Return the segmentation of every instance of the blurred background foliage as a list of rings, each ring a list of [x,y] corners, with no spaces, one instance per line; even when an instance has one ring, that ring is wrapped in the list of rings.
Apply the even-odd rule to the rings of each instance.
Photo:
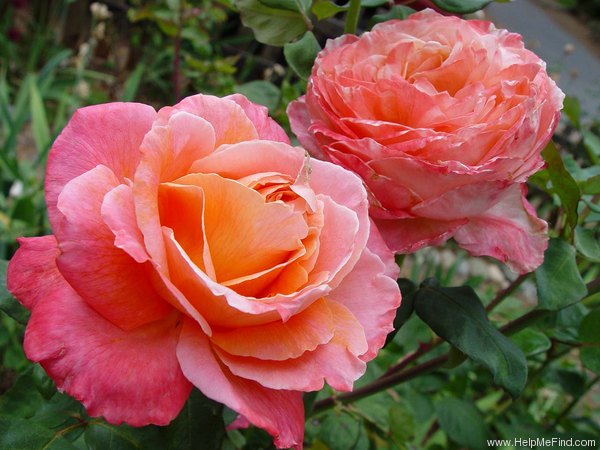
[[[600,446],[600,247],[598,240],[600,213],[600,121],[582,115],[577,98],[566,98],[564,117],[554,141],[543,153],[548,167],[530,180],[530,200],[550,225],[552,239],[544,265],[533,274],[517,277],[491,260],[470,257],[452,244],[399,259],[403,277],[399,282],[405,299],[396,319],[397,331],[357,385],[355,393],[333,397],[330,389],[305,396],[307,415],[306,447],[313,450],[426,449],[484,449],[488,438],[549,437],[592,439]],[[303,93],[314,56],[327,38],[342,34],[347,4],[325,0],[290,2],[283,0],[109,0],[99,4],[81,0],[5,0],[0,3],[0,256],[3,271],[16,248],[16,237],[50,234],[43,197],[43,177],[46,157],[51,144],[77,107],[109,101],[139,101],[159,107],[196,92],[226,95],[237,91],[264,105],[287,128],[286,105]],[[224,430],[235,414],[195,392],[181,415],[169,426],[138,428],[110,425],[100,419],[88,417],[78,402],[58,392],[40,367],[27,361],[21,346],[28,314],[0,285],[0,449],[272,449],[271,438],[259,429]],[[362,0],[361,30],[392,17],[403,18],[415,8],[434,6],[457,12],[473,12],[490,1],[391,2]],[[589,20],[599,20],[597,0],[559,0],[561,5]],[[461,320],[465,334],[455,332]],[[264,29],[265,20],[275,24]]]

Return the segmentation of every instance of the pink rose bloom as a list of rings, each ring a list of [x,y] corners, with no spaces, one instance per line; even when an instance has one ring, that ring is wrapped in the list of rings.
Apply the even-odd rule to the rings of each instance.
[[[440,244],[452,237],[473,255],[490,255],[506,263],[517,272],[531,271],[541,263],[547,243],[547,224],[538,218],[525,198],[527,177],[544,166],[540,154],[556,127],[564,96],[547,74],[544,62],[525,48],[519,35],[496,29],[491,23],[443,16],[426,9],[402,21],[395,20],[380,24],[360,37],[346,35],[329,42],[316,60],[305,96],[292,103],[288,110],[292,127],[302,144],[315,156],[337,163],[361,176],[370,194],[372,216],[391,250],[402,253],[413,252],[425,246]]]
[[[82,402],[91,416],[102,416],[110,423],[167,425],[179,413],[193,386],[241,414],[239,423],[251,423],[271,433],[277,446],[302,448],[304,417],[301,391],[321,390],[325,381],[337,390],[349,390],[384,343],[400,300],[393,257],[369,221],[367,195],[356,175],[328,162],[308,160],[303,149],[292,147],[282,129],[267,114],[265,109],[238,95],[224,99],[199,94],[158,112],[143,104],[117,103],[80,108],[55,142],[49,157],[46,181],[46,199],[54,235],[20,239],[20,247],[8,268],[8,288],[32,313],[25,335],[25,352],[30,359],[40,363],[60,388]]]

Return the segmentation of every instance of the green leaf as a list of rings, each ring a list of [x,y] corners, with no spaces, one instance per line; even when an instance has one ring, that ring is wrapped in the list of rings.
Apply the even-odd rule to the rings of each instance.
[[[288,10],[289,11],[300,12],[301,5],[295,0],[259,0],[261,4],[271,8],[278,9]]]
[[[61,430],[56,431],[43,427],[32,421],[14,417],[4,416],[0,416],[0,449],[23,450],[77,450],[76,447],[63,437]]]
[[[267,81],[257,80],[240,85],[234,87],[234,91],[247,97],[251,101],[266,106],[271,112],[276,109],[279,103],[280,95],[280,90],[273,84]]]
[[[576,226],[578,217],[577,212],[577,208],[581,195],[579,188],[577,184],[571,175],[564,166],[562,159],[554,143],[551,140],[541,154],[548,165],[548,171],[552,185],[553,191],[557,194],[561,201],[562,206],[566,214],[569,225],[573,228]]]
[[[360,5],[361,3],[361,7],[368,7],[366,8],[373,7],[377,7],[389,3],[389,1],[387,0],[361,0]]]
[[[113,426],[99,419],[90,422],[86,428],[84,435],[88,450],[164,450],[166,446],[159,427],[149,426],[141,428],[135,428],[128,426]]]
[[[29,316],[29,312],[11,295],[6,286],[6,274],[8,263],[8,261],[0,260],[0,310],[2,311],[15,320],[23,325],[27,323]]]
[[[318,436],[327,446],[331,450],[347,450],[354,449],[360,438],[362,425],[360,421],[349,415],[343,412],[338,414],[334,412],[327,415],[321,423],[319,429]]]
[[[523,351],[526,356],[533,356],[547,351],[551,346],[551,341],[544,333],[530,328],[526,328],[511,336],[511,340]]]
[[[219,449],[225,437],[225,427],[222,414],[223,405],[206,398],[199,390],[194,389],[181,412],[173,422],[163,430],[168,444],[167,448],[174,450],[202,450]]]
[[[580,121],[581,107],[579,101],[576,97],[566,96],[563,101],[563,111],[573,124],[576,128],[580,128]]]
[[[527,365],[525,357],[519,348],[501,333],[490,323],[480,300],[472,288],[467,286],[448,288],[437,287],[425,282],[416,294],[415,303],[415,309],[418,315],[440,336],[449,342],[471,358],[488,368],[493,374],[495,383],[502,386],[513,396],[518,396],[527,382]]]
[[[574,239],[574,243],[577,250],[587,259],[594,262],[600,262],[600,245],[596,236],[594,230],[585,228],[579,226],[575,228]]]
[[[543,263],[535,272],[536,283],[538,295],[538,304],[540,308],[552,311],[556,311],[578,302],[581,299],[587,294],[587,289],[577,267],[575,249],[562,239],[556,238],[550,239],[548,248],[545,253]]]
[[[579,355],[582,362],[587,368],[600,375],[600,328],[598,325],[600,322],[600,309],[595,309],[585,316],[580,325],[578,332],[579,339],[584,345],[580,350]]]
[[[594,165],[600,165],[600,137],[588,130],[582,130],[583,139],[583,143],[586,150],[590,159]]]
[[[289,65],[302,80],[307,80],[311,73],[312,68],[317,55],[322,50],[317,40],[311,31],[307,31],[301,39],[293,43],[284,44],[284,50],[283,50],[285,58]]]
[[[389,427],[391,440],[399,447],[405,446],[407,442],[411,441],[415,433],[415,421],[413,413],[405,402],[401,401],[393,405],[389,410]]]
[[[494,0],[432,0],[433,3],[440,8],[446,11],[459,14],[466,14],[475,12],[482,9]]]
[[[578,184],[581,192],[584,195],[593,195],[600,194],[600,175],[595,175],[583,181]]]
[[[379,23],[394,19],[404,20],[411,14],[415,13],[416,11],[409,7],[401,5],[395,5],[390,8],[390,10],[384,13],[375,15],[371,19],[369,23],[371,27],[376,24]]]
[[[311,12],[316,16],[318,20],[326,19],[333,16],[337,14],[348,10],[348,5],[341,6],[334,3],[328,0],[316,0],[313,4],[311,8]]]
[[[33,133],[36,146],[39,152],[45,152],[51,142],[51,136],[45,109],[39,89],[37,85],[37,81],[35,77],[31,77],[29,80],[29,94],[32,125]]]
[[[253,30],[256,39],[262,43],[277,46],[282,46],[296,38],[307,31],[307,25],[305,17],[299,12],[273,8],[265,5],[258,0],[235,0],[235,4],[240,12],[242,23]]]
[[[561,387],[564,392],[574,397],[581,397],[586,391],[586,377],[581,372],[563,369],[558,369],[550,371],[550,378],[557,382]]]
[[[482,416],[480,412],[473,403],[455,398],[443,398],[436,405],[436,410],[441,428],[448,436],[453,441],[464,447],[471,449],[482,449],[486,448],[486,439],[488,435],[488,431]]]

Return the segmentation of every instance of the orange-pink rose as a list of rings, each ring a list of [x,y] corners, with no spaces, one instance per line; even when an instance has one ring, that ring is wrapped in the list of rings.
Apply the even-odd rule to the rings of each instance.
[[[525,198],[527,177],[544,166],[540,153],[550,138],[559,118],[563,95],[546,72],[544,62],[525,48],[519,35],[497,29],[487,21],[467,21],[426,10],[412,15],[407,20],[382,23],[360,37],[346,35],[329,42],[317,58],[308,84],[306,96],[291,104],[288,111],[293,129],[302,144],[314,155],[337,163],[361,176],[371,196],[371,213],[389,247],[398,252],[411,252],[428,245],[439,244],[452,237],[473,255],[489,255],[505,262],[515,271],[527,272],[540,265],[547,242],[547,224],[538,218]]]
[[[48,211],[54,235],[20,240],[21,246],[8,267],[8,288],[32,312],[25,336],[26,355],[41,364],[60,388],[82,402],[91,416],[104,416],[107,421],[134,425],[167,424],[179,413],[193,386],[241,414],[240,423],[248,422],[269,431],[278,447],[302,447],[304,416],[301,392],[321,389],[325,381],[337,390],[349,390],[384,343],[400,300],[393,257],[369,221],[367,194],[357,176],[331,163],[308,159],[303,149],[291,147],[285,133],[262,108],[237,95],[223,99],[199,94],[158,112],[143,104],[115,103],[80,109],[57,139],[49,155],[46,183]]]

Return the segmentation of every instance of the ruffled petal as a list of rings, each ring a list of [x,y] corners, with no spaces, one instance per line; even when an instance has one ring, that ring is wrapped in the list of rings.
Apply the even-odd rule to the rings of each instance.
[[[126,178],[132,179],[141,156],[139,148],[145,134],[149,131],[156,116],[156,112],[151,106],[135,103],[111,103],[86,107],[77,110],[54,143],[48,157],[45,187],[49,218],[53,229],[56,230],[60,219],[56,207],[59,195],[65,185],[71,180],[98,165],[104,165],[111,169],[121,183]]]
[[[28,358],[41,364],[60,389],[82,402],[90,416],[103,416],[108,422],[116,424],[125,422],[136,427],[151,424],[166,425],[178,415],[192,388],[182,373],[175,355],[180,326],[176,315],[132,331],[125,331],[107,321],[91,309],[64,280],[56,268],[54,256],[59,250],[51,247],[51,236],[25,242],[12,270],[17,270],[22,261],[36,258],[38,266],[44,268],[38,274],[27,279],[28,289],[14,289],[15,294],[34,309],[26,330],[24,346]],[[20,279],[11,277],[10,285],[20,283]],[[44,251],[35,248],[43,243]]]
[[[240,94],[235,94],[224,97],[233,101],[242,107],[242,108],[254,126],[258,134],[258,138],[271,141],[284,142],[282,143],[290,144],[289,138],[281,126],[269,116],[268,108],[264,106],[253,103],[244,96]]]
[[[543,261],[544,252],[548,245],[547,223],[537,217],[534,210],[525,198],[527,189],[525,184],[515,184],[506,189],[497,203],[491,208],[479,216],[470,218],[469,223],[456,231],[454,237],[458,244],[475,256],[488,255],[506,263],[511,270],[520,273],[527,273],[537,268]]]
[[[119,327],[128,330],[165,317],[172,311],[171,306],[157,295],[149,280],[150,263],[139,263],[124,251],[114,246],[115,236],[103,220],[101,210],[105,195],[118,186],[118,180],[108,167],[98,166],[70,181],[61,192],[57,206],[64,217],[63,222],[56,234],[61,253],[57,260],[57,264],[61,273],[84,300],[101,315]],[[124,221],[127,216],[128,211],[119,215]],[[114,208],[119,208],[119,203],[113,203]],[[125,203],[120,205],[126,208],[130,206]]]
[[[177,350],[177,354],[182,370],[186,377],[208,397],[225,405],[242,415],[251,423],[265,430],[274,437],[274,442],[277,448],[293,448],[301,450],[304,431],[304,409],[300,392],[268,389],[253,381],[235,376],[223,365],[217,359],[205,334],[190,320],[185,321]]]
[[[55,269],[55,259],[60,253],[54,235],[31,238],[21,238],[17,240],[20,246],[8,264],[7,273],[7,288],[27,309],[32,310],[39,301],[45,298],[55,291],[60,284],[64,282],[63,277]],[[43,280],[43,283],[32,283],[32,280]]]

